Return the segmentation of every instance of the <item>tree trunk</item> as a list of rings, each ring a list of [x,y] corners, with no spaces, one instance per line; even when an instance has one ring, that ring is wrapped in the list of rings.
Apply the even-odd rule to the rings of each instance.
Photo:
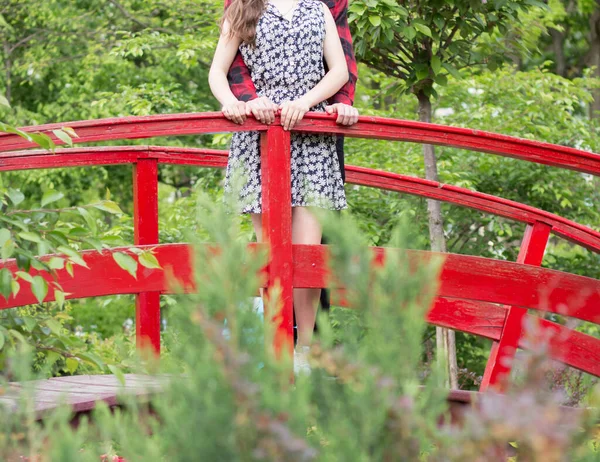
[[[600,78],[600,0],[597,0],[596,8],[590,17],[590,39],[589,66],[594,66],[594,77]],[[594,99],[590,107],[590,118],[596,118],[600,117],[600,89],[593,89],[593,95]]]
[[[8,43],[4,41],[3,47],[4,53],[5,81],[6,79],[6,92],[5,96],[10,105],[11,104],[12,94],[12,64],[10,54],[10,49]]]
[[[563,77],[566,77],[566,60],[564,52],[564,42],[565,34],[557,29],[550,28],[549,33],[552,39],[552,47],[555,58],[555,73]]]
[[[447,384],[454,389],[458,389],[458,369],[457,365],[455,335],[454,331],[438,327],[436,329],[436,341],[439,358],[444,358],[446,363],[447,372],[446,377]],[[436,252],[447,252],[446,243],[443,230],[443,220],[441,210],[441,202],[429,199],[428,198],[427,203],[429,222],[429,229],[431,245],[431,249]],[[439,182],[435,150],[433,145],[423,144],[423,151],[426,179]],[[422,122],[431,122],[432,116],[432,108],[430,99],[421,89],[417,94],[419,105],[419,120]]]

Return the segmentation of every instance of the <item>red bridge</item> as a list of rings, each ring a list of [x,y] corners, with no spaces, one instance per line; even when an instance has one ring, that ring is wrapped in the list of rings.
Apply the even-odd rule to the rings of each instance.
[[[426,320],[432,324],[488,338],[494,341],[481,387],[482,392],[492,386],[501,391],[503,376],[510,372],[510,361],[517,348],[525,347],[523,329],[528,310],[554,313],[600,324],[600,280],[539,268],[551,233],[595,252],[600,252],[600,232],[550,213],[519,203],[458,187],[388,172],[347,165],[347,182],[440,200],[526,223],[527,227],[517,261],[513,262],[453,254],[445,254],[439,290]],[[263,224],[271,248],[266,287],[279,283],[282,291],[281,313],[277,317],[277,342],[291,348],[293,335],[292,288],[318,288],[327,286],[326,246],[291,245],[290,135],[277,123],[268,127],[252,119],[241,126],[229,122],[219,113],[196,113],[107,119],[28,127],[23,131],[45,133],[61,144],[51,131],[67,125],[78,133],[77,143],[242,131],[262,132]],[[185,244],[160,245],[158,236],[158,164],[173,164],[223,169],[227,162],[227,151],[151,146],[61,148],[54,153],[35,149],[33,144],[14,134],[0,134],[0,171],[126,164],[133,164],[135,246],[152,246],[162,267],[171,268],[189,291],[194,290],[190,248]],[[366,117],[350,128],[340,127],[330,116],[310,113],[293,131],[335,134],[356,137],[431,144],[472,150],[600,176],[600,155],[571,148],[472,130],[409,121]],[[121,294],[136,294],[136,330],[138,347],[149,346],[160,352],[160,296],[171,291],[162,270],[142,268],[137,280],[120,271],[110,252],[84,251],[83,256],[90,269],[78,268],[74,279],[63,270],[58,270],[58,280],[71,299]],[[600,339],[540,318],[541,329],[551,333],[549,353],[554,360],[600,377]],[[7,302],[0,297],[0,310],[37,303],[34,296],[27,288]],[[80,409],[89,409],[96,398],[111,400],[103,395],[79,399]],[[1,266],[16,271],[16,262],[6,261]],[[430,252],[411,251],[410,258],[419,258]],[[374,248],[374,253],[383,258],[386,249]],[[124,276],[115,279],[115,272]],[[50,292],[45,301],[52,301]],[[82,377],[79,386],[87,382]],[[78,383],[75,377],[69,383]]]

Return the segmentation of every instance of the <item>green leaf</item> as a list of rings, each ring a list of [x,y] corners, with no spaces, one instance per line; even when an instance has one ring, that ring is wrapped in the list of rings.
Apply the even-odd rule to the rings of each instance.
[[[21,191],[10,188],[7,193],[10,199],[13,203],[15,205],[17,205],[21,203],[25,198],[24,194]]]
[[[117,204],[112,201],[108,200],[106,200],[93,204],[92,205],[92,206],[100,210],[105,211],[112,214],[123,214],[122,210],[121,210]]]
[[[442,67],[442,63],[440,58],[436,55],[433,55],[431,59],[431,67],[434,73],[437,74],[439,73]]]
[[[11,237],[11,234],[9,230],[5,228],[1,228],[3,229],[0,229],[0,247],[4,245]]]
[[[48,285],[45,279],[40,276],[34,276],[31,285],[31,289],[38,302],[41,303],[44,301],[48,292]]]
[[[62,131],[63,131],[73,138],[77,138],[79,137],[78,135],[73,128],[64,126],[66,127],[62,127]]]
[[[11,107],[9,102],[5,96],[1,94],[0,95],[0,106],[6,107],[9,108]]]
[[[428,37],[432,38],[432,34],[431,29],[427,26],[423,24],[414,22],[413,25],[415,29]]]
[[[77,209],[80,214],[84,219],[90,229],[94,235],[97,233],[97,228],[96,221],[91,215],[88,210],[82,207],[78,207]]]
[[[55,147],[55,144],[49,136],[45,134],[41,133],[27,133],[33,142],[37,144],[44,149],[52,151]]]
[[[59,246],[57,249],[58,251],[63,253],[68,256],[70,260],[74,263],[84,267],[88,268],[87,263],[86,263],[78,252],[71,248],[66,246]]]
[[[104,369],[104,364],[102,360],[97,356],[95,354],[89,353],[78,353],[78,357],[83,360],[95,366],[97,369],[102,370]]]
[[[78,368],[79,366],[79,362],[77,359],[73,358],[67,358],[66,361],[66,368],[69,373],[74,374]]]
[[[55,288],[54,293],[55,299],[60,308],[63,308],[65,301],[65,294],[63,291],[56,289]]]
[[[458,71],[455,67],[447,63],[443,63],[442,65],[452,76],[458,80],[462,79],[462,77]]]
[[[11,289],[13,297],[16,297],[18,294],[20,290],[20,284],[14,278],[11,282]]]
[[[15,247],[16,247],[15,243],[12,239],[8,239],[2,246],[1,253],[1,257],[4,261],[5,260],[11,257],[14,253]]]
[[[56,334],[60,334],[63,330],[62,326],[57,320],[53,319],[47,319],[45,322],[47,326],[52,332]]]
[[[123,371],[119,368],[113,365],[108,365],[108,367],[112,373],[116,376],[120,383],[124,386],[125,384],[125,377]]]
[[[64,194],[63,193],[52,190],[45,192],[42,198],[41,202],[41,206],[44,207],[48,204],[59,200],[63,198]]]
[[[22,318],[25,325],[25,328],[28,332],[32,332],[38,324],[37,319],[32,317],[26,316]]]
[[[53,130],[52,132],[56,137],[62,141],[71,148],[73,145],[73,141],[71,137],[65,131],[61,130]]]
[[[381,24],[381,17],[379,16],[369,16],[369,20],[371,24],[375,27],[379,27]]]
[[[25,281],[31,283],[29,284],[33,283],[33,278],[29,273],[21,271],[19,271],[15,273],[19,278],[24,280]]]
[[[71,277],[74,277],[73,265],[71,261],[67,261],[65,265],[65,268],[68,273]]]
[[[142,253],[139,257],[139,263],[143,265],[144,267],[154,269],[161,269],[161,267],[158,261],[154,255],[150,252],[147,251]]]
[[[69,242],[67,236],[63,233],[55,230],[48,233],[46,237],[50,238],[60,245],[68,246]]]
[[[46,354],[46,359],[45,363],[46,367],[50,367],[54,365],[56,362],[62,358],[62,356],[58,353],[54,351],[48,351]]]
[[[138,264],[135,259],[134,259],[129,255],[121,252],[113,253],[113,257],[116,262],[121,268],[125,270],[137,280],[137,272]]]
[[[18,234],[19,237],[25,240],[37,243],[41,243],[42,241],[41,237],[39,234],[32,232],[22,232]]]
[[[7,302],[12,292],[12,287],[11,283],[13,279],[12,273],[8,268],[4,268],[0,270],[0,293]]]
[[[0,350],[2,350],[5,344],[5,338],[4,334],[0,331]]]
[[[414,27],[408,26],[403,30],[404,34],[408,39],[412,41],[416,36],[416,31]]]
[[[56,270],[64,268],[65,261],[63,258],[57,257],[53,257],[48,261],[48,265],[51,269]]]
[[[102,243],[100,240],[96,239],[89,238],[85,238],[82,240],[86,243],[87,243],[93,248],[99,252],[101,252],[102,248]]]

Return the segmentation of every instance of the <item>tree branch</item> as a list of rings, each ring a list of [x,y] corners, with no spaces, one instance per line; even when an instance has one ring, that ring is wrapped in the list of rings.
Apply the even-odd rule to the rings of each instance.
[[[173,31],[167,29],[161,28],[157,28],[153,27],[146,23],[138,19],[132,14],[122,5],[116,0],[107,0],[119,9],[124,16],[133,22],[143,27],[144,28],[153,30],[165,33],[169,35],[173,35]]]

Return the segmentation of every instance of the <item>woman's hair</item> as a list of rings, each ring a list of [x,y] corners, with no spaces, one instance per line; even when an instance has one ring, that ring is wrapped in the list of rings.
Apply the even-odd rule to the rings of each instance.
[[[245,43],[254,44],[256,35],[256,29],[258,21],[266,6],[266,0],[233,0],[225,12],[221,26],[223,26],[224,22],[228,21],[230,28],[228,32],[231,37],[235,36],[239,38]]]

